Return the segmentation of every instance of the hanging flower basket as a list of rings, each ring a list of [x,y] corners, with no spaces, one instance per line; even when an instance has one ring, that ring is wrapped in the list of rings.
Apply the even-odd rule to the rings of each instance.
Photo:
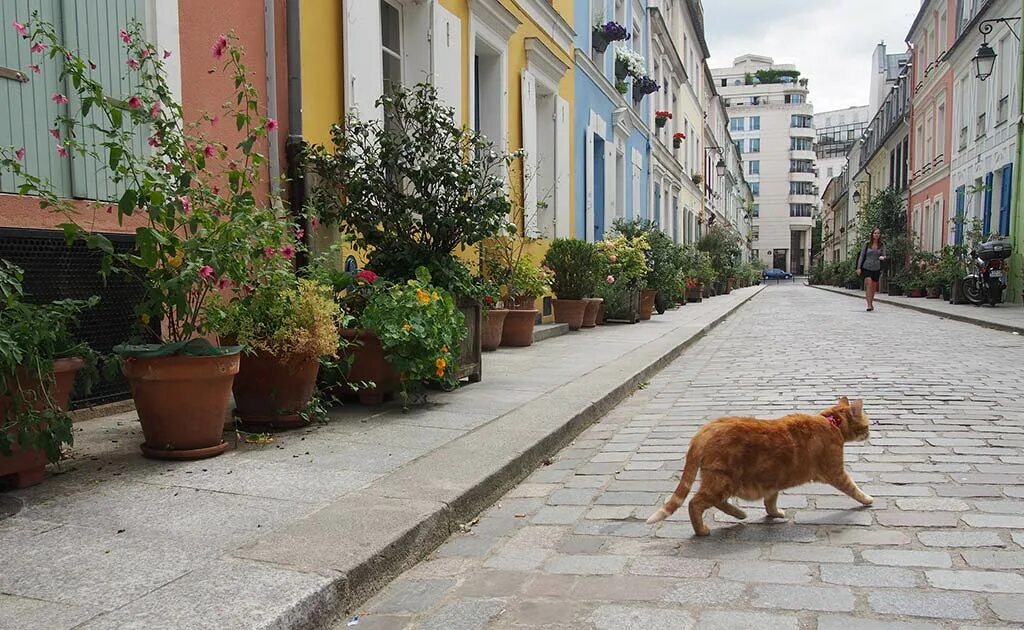
[[[624,95],[628,93],[629,87],[629,83],[624,80],[618,80],[616,83],[616,89],[619,93]]]
[[[602,24],[594,25],[592,32],[592,46],[594,50],[600,53],[604,53],[610,43],[616,41],[624,41],[630,39],[630,34],[626,31],[625,27],[613,21]]]
[[[677,149],[681,148],[682,142],[686,137],[683,132],[678,132],[673,135],[673,147]]]
[[[616,48],[615,53],[616,57],[615,70],[616,79],[621,81],[631,76],[635,80],[639,80],[646,75],[645,64],[644,58],[638,53],[626,47],[621,46]]]
[[[651,94],[660,90],[660,87],[656,81],[648,76],[645,75],[633,82],[633,89],[634,99],[637,103],[645,96]]]
[[[664,128],[669,120],[673,118],[671,112],[665,111],[655,111],[655,125],[657,129]]]
[[[623,82],[629,75],[625,62],[621,59],[617,59],[615,63],[615,76],[618,82]]]

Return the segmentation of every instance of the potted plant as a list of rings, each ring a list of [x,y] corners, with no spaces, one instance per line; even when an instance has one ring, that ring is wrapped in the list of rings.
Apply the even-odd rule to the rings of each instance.
[[[655,112],[655,126],[658,130],[664,128],[667,124],[667,122],[673,118],[672,113],[668,111],[660,110]]]
[[[698,173],[693,173],[691,177],[693,183],[699,187],[703,184],[704,178],[702,174]]]
[[[482,350],[487,351],[494,351],[500,346],[504,327],[504,323],[509,312],[504,306],[500,288],[492,283],[488,282],[482,282],[483,287],[484,325],[482,340]]]
[[[630,39],[630,33],[628,33],[625,27],[613,21],[609,21],[603,24],[597,24],[592,27],[592,46],[594,50],[600,53],[604,53],[611,42],[618,41],[625,41]]]
[[[489,279],[505,288],[505,302],[509,309],[504,322],[501,343],[502,347],[526,347],[532,345],[534,329],[539,312],[536,308],[536,300],[549,291],[552,275],[549,269],[536,265],[525,250],[533,240],[518,237],[512,231],[507,235],[488,240],[483,249],[483,265]]]
[[[505,188],[505,176],[521,153],[504,153],[482,134],[466,127],[454,117],[454,110],[439,101],[435,86],[424,83],[408,89],[396,88],[375,103],[384,111],[383,120],[365,120],[354,114],[331,128],[331,144],[312,146],[305,154],[306,162],[317,179],[307,210],[321,222],[352,232],[354,247],[367,252],[367,265],[382,277],[397,282],[416,279],[419,267],[427,268],[434,284],[453,295],[469,328],[460,349],[460,377],[478,381],[481,374],[481,298],[471,270],[454,255],[461,248],[474,247],[509,230],[511,204]]]
[[[595,295],[602,298],[605,309],[606,320],[628,323],[637,323],[640,315],[640,290],[646,279],[648,271],[646,253],[648,246],[646,235],[628,237],[620,234],[612,238],[596,242],[595,270],[597,277],[595,288]]]
[[[633,98],[635,103],[639,103],[644,96],[651,94],[660,90],[659,84],[653,79],[646,75],[643,76],[633,81]]]
[[[924,279],[926,286],[926,297],[929,299],[940,299],[945,283],[945,277],[936,266],[931,266],[925,271]]]
[[[640,54],[627,47],[622,46],[615,48],[615,76],[618,81],[622,81],[629,77],[639,81],[646,74],[645,67],[645,60]]]
[[[249,281],[256,261],[294,251],[275,200],[257,193],[267,160],[257,149],[278,124],[258,111],[259,96],[243,63],[243,55],[233,36],[218,36],[212,53],[233,81],[236,93],[220,114],[234,121],[243,139],[233,148],[204,138],[201,130],[214,120],[209,114],[196,125],[184,125],[184,114],[165,78],[165,61],[143,37],[141,24],[133,23],[120,33],[133,89],[130,95],[110,93],[92,72],[90,62],[64,46],[49,23],[33,19],[27,45],[45,49],[63,85],[73,85],[82,109],[103,122],[99,126],[78,115],[57,117],[53,134],[59,137],[58,156],[75,154],[95,161],[101,174],[124,191],[115,205],[95,204],[123,219],[131,215],[143,218],[136,232],[133,252],[117,254],[107,238],[82,226],[78,207],[58,196],[49,183],[22,169],[23,152],[5,153],[0,162],[22,180],[21,193],[39,195],[41,207],[62,213],[68,220],[62,227],[69,242],[80,240],[103,253],[103,271],[117,267],[139,277],[146,293],[138,311],[142,343],[124,344],[114,349],[122,356],[122,369],[131,386],[145,441],[141,446],[144,456],[165,459],[196,459],[220,454],[228,447],[222,436],[234,375],[238,372],[240,348],[214,345],[206,337],[212,332],[205,314],[214,292],[238,289]],[[148,137],[149,153],[137,150],[137,137]]]
[[[681,148],[683,140],[685,140],[686,136],[684,132],[677,132],[673,134],[673,148],[677,149]],[[699,183],[695,178],[694,182],[699,185]]]
[[[211,326],[225,339],[244,348],[233,386],[236,414],[244,425],[283,429],[304,425],[310,420],[307,408],[314,396],[321,358],[336,356],[340,341],[338,330],[342,323],[342,314],[331,287],[311,279],[298,279],[289,264],[280,264],[254,283],[244,295],[210,309]]]
[[[96,373],[97,355],[85,344],[74,340],[73,331],[78,313],[98,302],[96,298],[85,301],[66,300],[40,305],[25,302],[22,285],[23,271],[5,260],[0,260],[0,480],[10,479],[15,487],[22,488],[42,482],[46,464],[60,460],[62,447],[73,444],[72,424],[67,407],[76,376],[80,371],[90,380]]]
[[[691,277],[686,280],[687,297],[687,301],[693,303],[700,303],[703,298],[703,282],[697,277]]]
[[[582,326],[587,305],[585,298],[591,297],[594,287],[594,265],[595,249],[594,245],[586,241],[575,239],[556,239],[551,242],[544,259],[544,265],[553,272],[552,291],[557,296],[552,303],[556,323],[567,323],[571,331],[579,330]]]

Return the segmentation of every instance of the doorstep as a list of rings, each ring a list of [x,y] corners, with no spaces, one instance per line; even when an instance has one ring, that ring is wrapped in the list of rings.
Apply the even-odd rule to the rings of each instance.
[[[534,343],[568,334],[570,332],[568,324],[551,323],[536,325],[534,329]]]
[[[0,626],[87,630],[135,627],[151,630],[192,627],[302,629],[325,628],[420,560],[683,352],[686,348],[763,289],[750,286],[631,325],[609,325],[562,335],[530,348],[502,349],[484,355],[484,381],[449,393],[432,394],[429,403],[405,413],[394,405],[371,409],[351,405],[334,411],[329,424],[278,434],[273,444],[259,445],[235,440],[221,457],[197,462],[160,462],[142,459],[137,448],[142,436],[133,413],[75,424],[74,456],[40,486],[5,494],[21,504],[20,512],[0,521]]]
[[[890,296],[886,294],[876,294],[875,302],[935,315],[943,318],[1006,332],[1024,334],[1024,309],[1019,304],[1005,303],[995,307],[964,304],[951,304],[946,300],[922,298],[913,298],[902,296]],[[865,295],[862,290],[853,290],[816,285],[809,285],[822,290],[850,296],[863,300]]]

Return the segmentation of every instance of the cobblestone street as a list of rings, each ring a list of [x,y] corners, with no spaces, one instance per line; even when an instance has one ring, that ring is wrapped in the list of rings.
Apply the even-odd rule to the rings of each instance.
[[[460,533],[360,608],[357,630],[392,628],[594,628],[602,630],[765,629],[847,630],[1018,627],[1024,622],[1024,344],[1022,337],[884,305],[867,314],[860,301],[798,285],[770,286],[574,442]],[[675,487],[689,438],[706,420],[728,414],[774,417],[790,411],[816,412],[843,395],[865,399],[865,410],[876,422],[869,442],[846,446],[848,470],[876,503],[867,509],[827,486],[809,485],[785,492],[779,500],[788,517],[785,522],[766,522],[762,506],[740,502],[749,515],[743,524],[714,509],[706,514],[712,537],[696,539],[684,510],[653,528],[643,522]]]

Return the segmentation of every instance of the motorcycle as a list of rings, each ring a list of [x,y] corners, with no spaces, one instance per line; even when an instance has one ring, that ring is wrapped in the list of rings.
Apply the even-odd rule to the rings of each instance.
[[[1010,258],[1012,254],[1012,244],[1007,240],[1001,239],[987,241],[969,252],[970,259],[975,268],[975,272],[965,277],[963,281],[964,295],[969,302],[978,306],[987,302],[994,307],[1002,301],[1003,294],[1007,286],[1006,266],[1004,261]]]

